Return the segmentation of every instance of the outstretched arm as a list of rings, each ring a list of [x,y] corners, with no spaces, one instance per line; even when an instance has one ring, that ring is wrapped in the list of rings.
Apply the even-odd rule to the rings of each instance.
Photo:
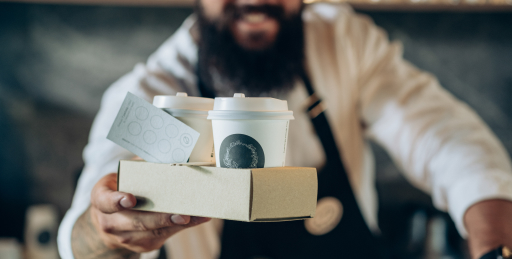
[[[462,103],[441,87],[435,77],[416,68],[402,58],[402,48],[400,44],[389,42],[386,34],[365,17],[359,17],[352,30],[358,33],[357,38],[363,46],[358,58],[360,70],[359,80],[361,92],[361,115],[368,128],[369,135],[385,148],[412,184],[430,194],[436,207],[449,212],[462,236],[468,237],[473,258],[477,258],[500,245],[512,245],[512,168],[509,156],[503,146],[485,123],[466,104]]]

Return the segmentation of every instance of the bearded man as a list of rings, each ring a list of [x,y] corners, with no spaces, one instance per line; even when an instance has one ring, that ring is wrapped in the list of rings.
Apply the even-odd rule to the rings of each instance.
[[[370,137],[385,148],[415,186],[431,194],[436,207],[450,213],[461,235],[468,238],[472,257],[478,258],[490,251],[512,246],[512,171],[509,158],[501,144],[474,112],[441,88],[434,77],[417,69],[402,59],[401,44],[388,42],[386,34],[366,17],[356,14],[346,5],[315,4],[306,6],[299,0],[198,0],[195,14],[188,18],[177,32],[156,51],[145,64],[137,65],[134,70],[114,83],[104,94],[101,108],[95,120],[84,155],[86,165],[79,182],[72,206],[62,222],[58,236],[60,253],[63,258],[138,258],[141,254],[150,258],[164,243],[171,258],[252,258],[258,256],[268,258],[376,258],[380,255],[372,235],[378,230],[376,217],[377,209],[372,156],[366,141]],[[119,159],[131,159],[134,155],[108,140],[106,136],[128,90],[150,102],[155,95],[170,95],[182,91],[194,96],[231,96],[238,91],[252,97],[274,97],[287,100],[296,120],[291,122],[288,142],[287,165],[322,168],[319,174],[319,204],[328,201],[343,209],[337,220],[319,234],[300,221],[277,223],[243,223],[180,215],[129,210],[137,203],[133,194],[116,192],[116,172]]]

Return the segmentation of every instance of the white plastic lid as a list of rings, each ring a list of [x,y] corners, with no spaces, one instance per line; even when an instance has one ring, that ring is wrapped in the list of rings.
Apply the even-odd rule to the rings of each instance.
[[[233,97],[229,97],[215,98],[213,110],[218,111],[218,110],[243,111],[280,111],[278,112],[288,111],[287,101],[273,98],[257,97],[252,97],[246,98],[244,94],[240,93],[235,93]]]
[[[250,98],[246,98],[244,94],[240,93],[236,93],[233,97],[229,97],[215,98],[214,108],[209,113],[208,119],[218,119],[222,120],[227,119],[238,119],[261,120],[294,120],[293,111],[289,111],[288,108],[287,101],[273,98],[258,97]]]
[[[170,95],[158,95],[154,97],[153,101],[153,105],[159,108],[173,109],[190,110],[208,111],[213,109],[214,103],[214,99],[210,98],[196,97],[188,97],[187,93],[181,92],[177,92],[176,96]]]

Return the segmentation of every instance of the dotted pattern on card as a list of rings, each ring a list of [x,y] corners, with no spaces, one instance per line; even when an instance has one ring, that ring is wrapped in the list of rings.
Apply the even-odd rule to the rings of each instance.
[[[125,148],[140,157],[149,162],[162,163],[182,163],[187,162],[199,136],[198,132],[167,113],[131,93],[127,93],[126,97],[113,124],[107,137],[108,139]]]

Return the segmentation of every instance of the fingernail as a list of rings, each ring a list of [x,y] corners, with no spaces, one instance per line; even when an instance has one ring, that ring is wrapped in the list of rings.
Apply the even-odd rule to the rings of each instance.
[[[185,224],[186,222],[186,220],[180,215],[175,215],[171,216],[171,221],[176,224]]]
[[[120,200],[120,205],[125,208],[130,208],[134,206],[134,205],[128,198],[124,197]]]

